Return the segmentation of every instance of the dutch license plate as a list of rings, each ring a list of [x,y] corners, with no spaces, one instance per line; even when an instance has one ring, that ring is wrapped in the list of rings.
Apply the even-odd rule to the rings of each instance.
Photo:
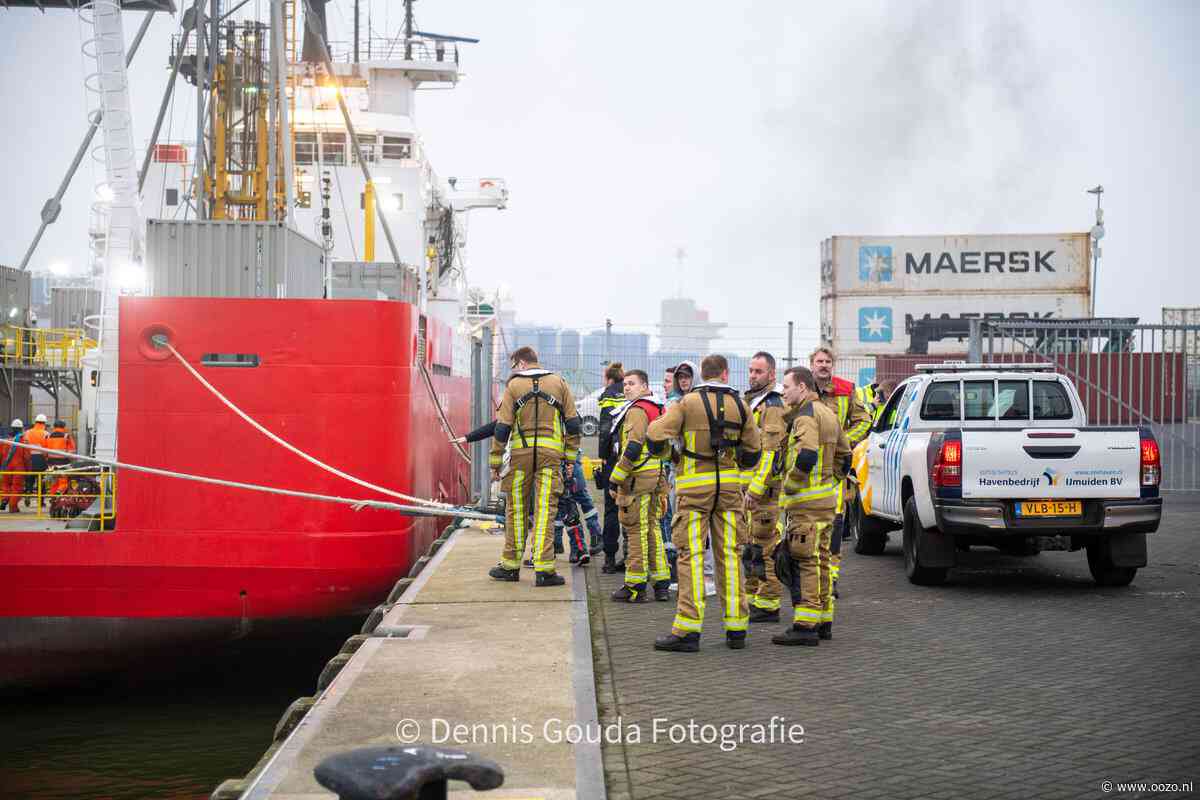
[[[1033,501],[1019,501],[1016,506],[1016,515],[1023,517],[1045,517],[1068,516],[1080,516],[1082,512],[1082,501],[1035,500]]]

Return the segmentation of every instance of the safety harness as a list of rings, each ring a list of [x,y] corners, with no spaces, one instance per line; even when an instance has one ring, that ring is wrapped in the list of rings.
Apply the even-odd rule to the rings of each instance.
[[[782,397],[780,385],[776,386],[750,399],[749,407],[757,425],[761,425],[761,415],[768,407],[781,407],[785,405]],[[777,457],[772,460],[771,471],[772,476],[782,476],[784,458]]]
[[[720,480],[720,463],[722,455],[737,448],[741,438],[741,434],[749,417],[749,413],[739,393],[728,385],[704,383],[693,388],[693,392],[698,396],[706,414],[709,436],[710,454],[702,454],[684,447],[680,450],[684,456],[700,461],[711,461],[714,467],[715,489],[712,510],[715,514],[718,505],[721,491]],[[724,396],[732,397],[739,412],[739,420],[735,422],[725,418]],[[715,396],[713,406],[707,401],[710,394]],[[727,431],[734,431],[732,438],[727,435]]]
[[[627,401],[614,412],[612,417],[611,454],[619,462],[621,451],[621,432],[624,418],[629,410],[635,406],[643,410],[647,417],[648,423],[652,423],[664,413],[664,406],[651,397],[643,397],[632,401]],[[645,456],[635,463],[635,459],[641,455],[642,448],[640,445],[630,457],[631,465],[630,474],[640,471],[654,456],[649,447],[645,446]],[[632,443],[627,449],[627,454],[634,444],[642,443]]]

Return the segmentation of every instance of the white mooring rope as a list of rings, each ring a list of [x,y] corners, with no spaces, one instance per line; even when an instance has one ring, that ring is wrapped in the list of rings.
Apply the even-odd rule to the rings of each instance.
[[[495,521],[497,516],[443,504],[444,508],[434,508],[406,505],[385,501],[349,498],[284,489],[202,476],[87,456],[50,449],[22,442],[10,441],[8,443],[22,448],[104,466],[226,487],[335,503],[351,506],[356,511],[368,507],[395,511],[407,516],[432,516],[436,517],[451,516],[478,520]]]
[[[451,504],[416,497],[382,487],[341,471],[301,450],[267,429],[245,413],[213,386],[165,339],[155,340],[154,344],[168,349],[188,371],[196,379],[218,399],[243,420],[273,441],[312,464],[357,485],[383,494],[434,508],[454,508]]]

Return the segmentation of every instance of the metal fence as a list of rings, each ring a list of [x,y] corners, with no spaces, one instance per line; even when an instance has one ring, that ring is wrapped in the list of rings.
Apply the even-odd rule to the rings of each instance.
[[[1200,491],[1200,326],[1117,323],[1033,321],[983,321],[971,343],[970,357],[990,362],[1045,362],[1055,364],[1059,372],[1074,381],[1085,407],[1090,426],[1149,426],[1159,441],[1163,463],[1163,490]]]

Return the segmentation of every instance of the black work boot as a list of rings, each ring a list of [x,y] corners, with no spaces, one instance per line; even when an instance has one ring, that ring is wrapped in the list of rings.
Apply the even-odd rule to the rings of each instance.
[[[633,603],[645,601],[647,598],[646,585],[642,584],[632,585],[624,584],[611,595],[613,601]]]
[[[537,572],[535,583],[536,587],[545,587],[560,586],[565,584],[565,578],[555,572]]]
[[[671,634],[657,637],[654,644],[654,650],[678,652],[698,652],[699,646],[700,634],[693,632],[682,636]]]
[[[832,640],[832,622],[822,622],[817,627],[818,636],[820,640]]]
[[[819,638],[816,628],[804,628],[794,625],[783,633],[772,636],[772,642],[778,645],[793,646],[818,646]]]
[[[606,554],[604,562],[601,568],[601,572],[604,574],[614,574],[618,572],[618,568],[615,559],[615,555]]]
[[[670,601],[670,595],[669,591],[670,581],[664,580],[655,583],[654,588],[654,599],[657,601]]]
[[[489,571],[489,576],[498,581],[513,582],[519,581],[519,569],[510,569],[498,564]]]
[[[736,650],[745,649],[747,645],[747,631],[726,631],[726,643],[728,648]]]
[[[751,606],[749,612],[749,623],[777,623],[780,619],[780,613],[778,609],[772,610],[763,609],[756,606]]]

